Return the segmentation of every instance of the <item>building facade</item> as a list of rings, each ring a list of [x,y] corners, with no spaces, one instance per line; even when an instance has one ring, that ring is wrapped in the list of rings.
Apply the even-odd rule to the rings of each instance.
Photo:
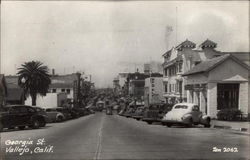
[[[155,104],[160,103],[165,101],[164,97],[163,96],[163,78],[161,77],[150,77],[145,79],[144,96],[144,101],[146,106],[148,106],[152,104]]]
[[[196,45],[196,44],[188,40],[186,40],[180,44],[176,47],[174,47],[163,55],[164,61],[163,65],[164,75],[163,81],[164,85],[164,97],[166,98],[166,102],[172,104],[179,102],[186,102],[187,100],[187,91],[183,88],[186,84],[186,80],[182,77],[182,74],[188,71],[195,66],[205,60],[218,56],[222,55],[219,51],[215,50],[217,44],[209,40],[204,41],[198,48],[197,50]]]
[[[187,72],[182,75],[185,77],[186,82],[185,89],[188,93],[187,101],[189,102],[198,104],[203,112],[211,116],[216,118],[218,111],[224,109],[237,109],[241,110],[245,114],[250,113],[249,92],[249,66],[238,59],[234,55],[226,54],[221,56],[210,59],[202,62]]]

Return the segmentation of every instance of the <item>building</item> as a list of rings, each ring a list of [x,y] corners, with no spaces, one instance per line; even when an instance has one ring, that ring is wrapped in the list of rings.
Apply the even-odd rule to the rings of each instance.
[[[205,60],[210,59],[214,57],[220,56],[222,53],[216,50],[215,49],[217,45],[217,44],[208,39],[202,43],[199,47],[199,49],[196,49],[196,44],[192,42],[187,39],[176,47],[174,47],[168,51],[164,54],[163,55],[164,61],[163,65],[164,75],[163,81],[164,85],[164,97],[166,98],[166,102],[169,103],[186,102],[187,100],[187,93],[184,89],[185,83],[186,85],[186,81],[182,76],[182,74],[188,71],[195,66]]]
[[[149,106],[151,104],[155,104],[160,103],[165,101],[164,97],[163,96],[163,78],[161,77],[150,77],[145,79],[144,96],[144,101],[146,106]]]
[[[38,94],[36,101],[36,106],[38,106],[42,108],[50,108],[59,107],[63,107],[67,106],[67,93],[47,93],[46,96],[39,96]],[[29,95],[25,101],[25,105],[32,105],[32,100],[30,96]]]
[[[5,78],[3,74],[0,74],[0,106],[1,108],[4,104],[5,106],[7,94],[7,86]]]
[[[119,78],[117,77],[113,79],[113,91],[116,96],[121,94],[121,87],[119,83]]]
[[[163,65],[159,62],[154,61],[150,61],[150,62],[144,64],[144,73],[149,75],[151,73],[161,73],[161,75],[163,71],[162,66]]]
[[[5,76],[6,83],[7,89],[8,94],[6,98],[6,104],[24,104],[25,97],[23,89],[18,85],[18,76]]]
[[[206,60],[195,66],[190,70],[183,74],[186,80],[185,89],[188,93],[187,102],[195,103],[199,105],[201,110],[212,117],[216,117],[217,112],[222,109],[226,109],[231,108],[239,109],[245,114],[250,113],[250,107],[249,94],[250,90],[249,83],[249,66],[231,54],[224,54],[224,55]]]
[[[74,74],[60,75],[52,75],[51,78],[51,84],[50,84],[48,92],[51,93],[66,93],[68,101],[72,101],[77,98],[76,91],[77,93],[77,88],[78,82],[77,84],[78,78],[78,77],[76,73],[72,73]]]

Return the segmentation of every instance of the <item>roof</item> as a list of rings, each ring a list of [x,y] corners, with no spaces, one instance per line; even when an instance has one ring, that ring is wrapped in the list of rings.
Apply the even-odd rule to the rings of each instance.
[[[175,48],[178,50],[182,50],[182,48],[195,48],[196,46],[196,44],[192,42],[187,39],[185,41],[180,44]]]
[[[195,74],[206,72],[207,72],[213,69],[220,64],[226,60],[226,59],[231,58],[235,61],[236,61],[240,64],[247,68],[249,67],[235,57],[229,54],[226,54],[224,55],[210,59],[202,62],[197,65],[190,70],[183,74],[182,76],[185,76]]]
[[[23,91],[21,88],[8,88],[8,94],[6,98],[7,101],[11,101],[20,100],[22,99]]]
[[[208,39],[201,44],[200,45],[199,47],[204,48],[216,48],[217,44],[214,42]]]
[[[172,47],[171,49],[166,52],[162,55],[163,57],[171,53],[173,49]]]

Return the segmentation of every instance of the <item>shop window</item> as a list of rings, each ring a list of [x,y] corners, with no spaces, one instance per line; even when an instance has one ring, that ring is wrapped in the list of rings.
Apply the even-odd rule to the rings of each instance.
[[[61,92],[65,92],[65,89],[61,89]]]

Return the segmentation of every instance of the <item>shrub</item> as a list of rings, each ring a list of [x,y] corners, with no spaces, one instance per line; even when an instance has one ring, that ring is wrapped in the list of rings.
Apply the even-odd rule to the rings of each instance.
[[[241,120],[241,118],[242,112],[238,109],[234,109],[230,108],[232,109],[223,109],[218,112],[217,115],[218,120],[223,120],[230,121]]]

